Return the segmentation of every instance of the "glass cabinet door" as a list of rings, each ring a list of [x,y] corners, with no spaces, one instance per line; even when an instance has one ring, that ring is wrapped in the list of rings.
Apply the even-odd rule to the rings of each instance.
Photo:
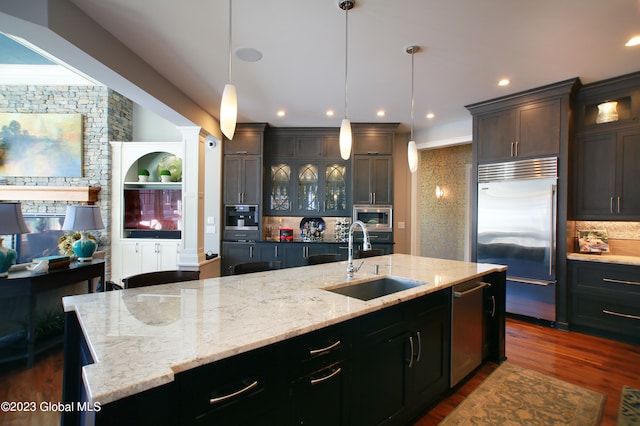
[[[325,166],[325,209],[327,212],[336,211],[345,211],[347,208],[347,199],[346,195],[347,189],[347,178],[346,174],[347,168],[345,164],[329,164]]]
[[[291,167],[287,164],[271,165],[271,180],[270,184],[271,190],[269,207],[271,211],[276,212],[290,211],[291,207],[290,191],[291,173]]]
[[[319,212],[318,186],[319,182],[318,170],[318,166],[314,164],[304,164],[298,167],[298,192],[297,196],[298,200],[298,210],[302,212]]]

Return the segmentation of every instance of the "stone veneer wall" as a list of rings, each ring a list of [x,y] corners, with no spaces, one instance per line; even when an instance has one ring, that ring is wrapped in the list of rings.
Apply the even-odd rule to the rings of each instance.
[[[470,144],[420,151],[419,193],[420,255],[423,256],[455,260],[464,260],[465,238],[466,182],[466,165],[472,163],[472,151]],[[436,184],[444,189],[444,197],[438,201],[435,195]]]
[[[0,112],[27,113],[79,113],[83,115],[83,177],[1,177],[0,184],[14,185],[61,186],[92,186],[101,188],[98,201],[106,228],[95,233],[99,235],[99,249],[106,252],[107,277],[110,271],[111,211],[111,169],[110,140],[131,141],[133,133],[132,115],[133,111],[133,102],[104,86],[14,86],[0,85]],[[67,202],[23,201],[22,205],[24,213],[46,213],[65,214]]]

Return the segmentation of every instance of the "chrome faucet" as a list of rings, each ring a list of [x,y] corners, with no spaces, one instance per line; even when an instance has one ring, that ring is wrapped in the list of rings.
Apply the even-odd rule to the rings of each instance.
[[[364,262],[363,260],[357,267],[354,267],[353,262],[353,235],[354,229],[356,225],[360,226],[363,232],[363,250],[367,251],[371,250],[371,246],[368,233],[365,224],[361,221],[358,220],[353,222],[349,228],[348,249],[347,277],[348,278],[352,278],[357,271],[361,268]]]

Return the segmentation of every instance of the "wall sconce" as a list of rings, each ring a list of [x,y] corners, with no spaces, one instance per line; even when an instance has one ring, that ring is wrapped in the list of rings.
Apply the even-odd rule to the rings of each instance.
[[[444,196],[444,190],[438,185],[436,185],[435,193],[436,197],[437,200],[441,200]]]
[[[617,121],[619,117],[617,110],[617,106],[618,102],[614,101],[608,101],[597,105],[598,113],[596,119],[596,124],[606,123],[610,122]]]

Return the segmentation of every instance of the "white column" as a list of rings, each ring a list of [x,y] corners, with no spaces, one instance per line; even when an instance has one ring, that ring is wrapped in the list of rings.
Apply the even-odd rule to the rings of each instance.
[[[201,126],[184,126],[177,129],[182,133],[184,146],[183,169],[183,180],[182,245],[178,261],[178,268],[188,270],[198,270],[201,262],[205,260],[204,247],[204,146],[204,141],[200,136]]]

